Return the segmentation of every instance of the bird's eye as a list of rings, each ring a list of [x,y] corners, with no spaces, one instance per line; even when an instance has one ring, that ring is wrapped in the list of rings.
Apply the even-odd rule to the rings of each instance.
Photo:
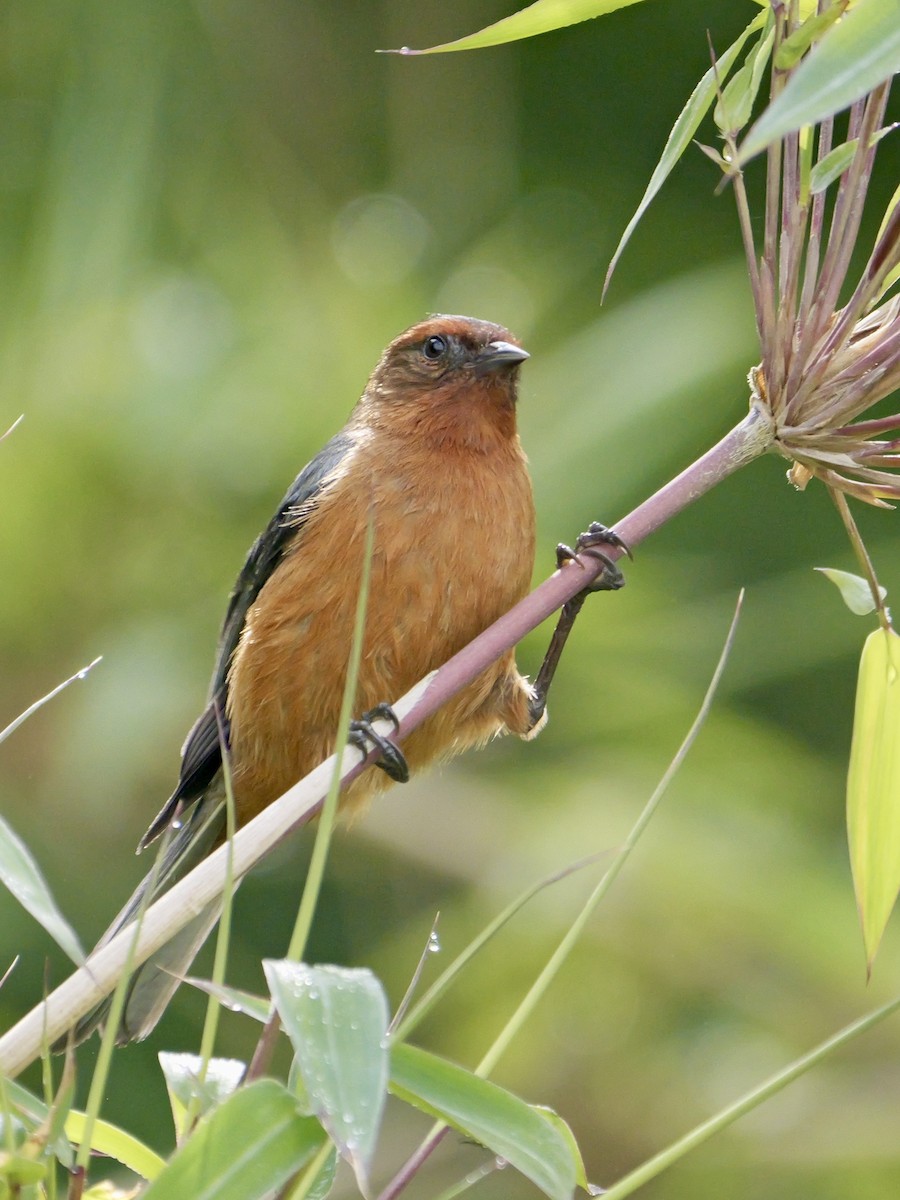
[[[445,338],[439,335],[433,335],[426,339],[422,348],[424,356],[430,360],[436,360],[443,356],[447,349],[447,342]]]

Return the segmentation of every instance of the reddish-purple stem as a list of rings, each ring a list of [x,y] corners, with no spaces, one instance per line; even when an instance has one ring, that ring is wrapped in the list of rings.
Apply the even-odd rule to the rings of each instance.
[[[445,1125],[434,1129],[425,1139],[379,1195],[377,1200],[394,1200],[407,1186],[420,1168],[437,1147],[440,1142],[449,1131],[449,1127]]]
[[[557,610],[603,571],[603,562],[585,558],[583,567],[571,563],[558,571],[440,668],[423,696],[402,722],[398,734],[403,738],[507,650],[516,645],[524,635]],[[771,419],[763,409],[753,408],[747,417],[704,455],[615,525],[616,531],[628,546],[634,548],[650,534],[729,475],[771,447],[773,439]],[[608,556],[614,560],[622,553],[610,546]]]

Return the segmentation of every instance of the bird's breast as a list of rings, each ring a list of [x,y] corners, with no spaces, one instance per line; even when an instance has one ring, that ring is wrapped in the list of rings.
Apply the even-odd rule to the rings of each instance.
[[[237,799],[243,771],[248,792],[274,794],[317,764],[330,750],[340,710],[370,522],[373,545],[361,667],[355,709],[358,713],[402,695],[421,677],[453,655],[524,595],[530,583],[534,551],[534,510],[525,460],[517,441],[495,456],[410,452],[403,446],[362,446],[345,473],[326,488],[249,612],[228,680]]]

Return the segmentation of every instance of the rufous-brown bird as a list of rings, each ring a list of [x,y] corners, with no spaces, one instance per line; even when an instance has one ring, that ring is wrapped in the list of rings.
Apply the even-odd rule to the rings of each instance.
[[[106,941],[134,917],[150,886],[155,897],[193,868],[225,835],[222,732],[227,738],[237,822],[245,823],[333,752],[369,526],[373,534],[370,585],[355,710],[354,737],[367,751],[378,745],[382,770],[367,770],[347,788],[341,812],[357,810],[394,779],[506,731],[529,739],[545,721],[546,678],[540,693],[520,674],[510,650],[404,740],[402,755],[393,743],[374,735],[366,716],[447,660],[524,596],[530,584],[535,547],[535,517],[526,458],[516,431],[518,368],[529,355],[506,329],[485,321],[441,314],[415,325],[387,345],[344,429],[299,473],[271,521],[253,546],[233,588],[223,625],[206,707],[183,744],[179,784],[140,843],[142,850],[170,825],[174,827],[155,880],[148,876],[102,940]],[[219,912],[218,906],[205,913],[134,973],[119,1036],[120,1041],[143,1038],[151,1031]],[[75,1032],[79,1040],[104,1020],[106,1004],[84,1019]],[[619,586],[622,577],[613,568],[600,586]],[[597,541],[617,542],[605,529]]]

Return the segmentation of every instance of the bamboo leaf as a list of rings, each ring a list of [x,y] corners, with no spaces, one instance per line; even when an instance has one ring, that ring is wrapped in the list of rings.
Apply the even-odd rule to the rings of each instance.
[[[741,166],[775,140],[806,125],[811,125],[846,108],[900,70],[900,0],[860,0],[827,33],[801,64],[780,93],[751,129],[740,150],[738,161]]]
[[[749,53],[745,62],[724,87],[714,112],[714,122],[723,133],[734,135],[748,123],[770,56],[774,40],[774,26],[759,41]]]
[[[26,846],[8,824],[0,816],[0,880],[25,909],[36,919],[71,959],[79,966],[84,963],[85,957],[76,934],[59,909],[37,863]]]
[[[420,50],[405,47],[383,52],[407,55],[418,55],[451,52],[489,47],[531,37],[598,17],[639,2],[641,0],[537,0],[525,8],[474,33],[452,41]]]
[[[369,971],[268,960],[263,963],[273,1000],[294,1047],[308,1102],[340,1151],[352,1166],[365,1193],[387,1091],[389,1067],[386,1037],[389,1020],[387,1001],[379,981]]]
[[[61,1134],[56,1130],[55,1123],[56,1113],[43,1102],[17,1082],[11,1079],[4,1079],[3,1085],[10,1103],[27,1128],[32,1131],[43,1125],[47,1130],[47,1144],[49,1149],[63,1166],[70,1169],[73,1164],[73,1157],[70,1143],[64,1128]],[[66,1117],[72,1116],[71,1111]]]
[[[324,1200],[332,1189],[337,1171],[339,1156],[333,1145],[323,1164],[305,1193],[303,1200]]]
[[[846,170],[855,155],[858,144],[858,138],[839,145],[817,162],[810,172],[809,189],[811,196],[823,191]]]
[[[615,250],[605,278],[603,291],[604,297],[620,257],[640,220],[689,145],[700,124],[716,97],[718,87],[722,86],[749,37],[764,26],[768,14],[764,12],[758,15],[701,78],[678,117],[669,135],[661,157],[651,176],[650,180],[636,211],[629,222]]]
[[[775,65],[778,70],[784,71],[796,66],[802,57],[846,11],[848,0],[836,0],[822,13],[815,12],[808,16],[794,32],[782,42],[775,58]]]
[[[869,973],[900,886],[900,637],[892,630],[878,629],[867,637],[860,662],[847,788],[847,822],[852,870]]]
[[[177,1140],[181,1140],[187,1131],[186,1118],[196,1096],[199,1100],[195,1115],[202,1116],[223,1102],[239,1086],[246,1070],[246,1064],[238,1060],[217,1058],[210,1058],[203,1073],[204,1060],[201,1056],[185,1053],[160,1052],[158,1058],[166,1082]]]
[[[876,240],[876,246],[885,232],[892,217],[900,202],[900,187],[898,187],[891,198],[880,226]],[[879,294],[879,299],[900,277],[900,263],[887,274]]]
[[[187,976],[184,982],[216,998],[229,1011],[240,1012],[263,1024],[269,1019],[271,1011],[271,1000],[243,990],[201,979],[197,977]]]
[[[271,1079],[262,1079],[236,1091],[197,1126],[193,1134],[142,1194],[142,1200],[247,1200],[258,1200],[275,1192],[310,1160],[322,1144],[324,1135],[318,1121],[300,1116],[292,1096],[282,1085]]]
[[[393,1046],[391,1054],[391,1092],[401,1099],[439,1119],[485,1146],[523,1174],[553,1200],[570,1200],[579,1175],[580,1158],[573,1153],[571,1135],[562,1131],[555,1120],[548,1119],[546,1111],[532,1106],[499,1086],[457,1065],[410,1045]]]
[[[862,577],[839,569],[821,568],[813,568],[835,585],[838,589],[848,609],[856,615],[866,615],[874,611],[876,607],[868,581]],[[884,601],[887,595],[887,590],[879,585],[880,599]]]
[[[141,1177],[148,1180],[154,1180],[166,1165],[164,1160],[154,1151],[128,1132],[104,1120],[96,1120],[92,1125],[91,1145],[94,1152],[116,1160]],[[85,1113],[73,1109],[68,1115],[65,1124],[65,1133],[73,1143],[80,1144],[85,1128]]]

